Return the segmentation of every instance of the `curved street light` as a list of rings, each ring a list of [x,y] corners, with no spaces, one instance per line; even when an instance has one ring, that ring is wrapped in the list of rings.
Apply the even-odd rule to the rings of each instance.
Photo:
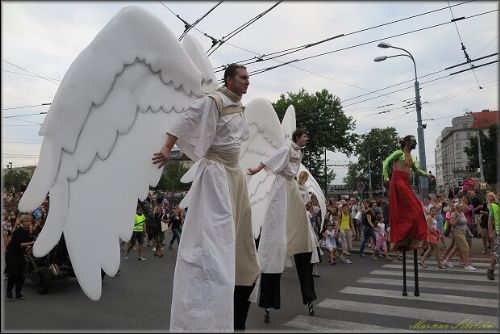
[[[390,58],[398,57],[402,56],[409,57],[412,61],[414,66],[415,82],[415,99],[417,118],[418,127],[417,128],[417,134],[419,150],[419,154],[420,166],[422,170],[427,171],[426,162],[425,148],[424,135],[423,131],[424,127],[422,123],[421,111],[421,107],[420,92],[418,80],[415,60],[411,53],[405,49],[398,47],[393,46],[389,43],[381,42],[377,46],[381,48],[391,48],[403,51],[406,54],[401,54],[390,56],[381,56],[374,58],[374,62],[380,62]],[[421,200],[423,197],[428,196],[428,179],[425,177],[420,177],[420,196]]]

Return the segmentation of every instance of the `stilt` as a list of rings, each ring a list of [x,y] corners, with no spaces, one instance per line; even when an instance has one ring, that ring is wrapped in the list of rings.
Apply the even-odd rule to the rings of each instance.
[[[414,273],[415,285],[414,296],[418,296],[420,295],[419,290],[419,286],[418,267],[417,250],[415,247],[414,252]]]
[[[407,296],[407,290],[406,265],[406,250],[404,246],[403,248],[402,246],[401,251],[403,254],[403,293],[402,291],[403,296]]]

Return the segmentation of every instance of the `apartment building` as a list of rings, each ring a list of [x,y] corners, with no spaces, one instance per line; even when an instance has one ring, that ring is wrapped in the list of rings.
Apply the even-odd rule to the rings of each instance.
[[[441,136],[437,139],[435,151],[436,171],[436,183],[438,192],[445,193],[449,187],[458,187],[465,176],[479,177],[479,170],[470,170],[468,157],[464,150],[469,144],[469,137],[477,135],[477,129],[486,129],[499,120],[499,111],[494,111],[484,110],[480,112],[469,112],[464,115],[453,118],[451,127],[447,127],[441,132]]]

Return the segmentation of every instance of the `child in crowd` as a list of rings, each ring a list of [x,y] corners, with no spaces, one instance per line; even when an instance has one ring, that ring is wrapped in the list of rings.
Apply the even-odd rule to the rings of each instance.
[[[384,252],[385,258],[389,260],[389,257],[387,247],[387,234],[385,228],[385,224],[383,223],[383,219],[382,215],[378,214],[376,217],[375,231],[376,233],[376,242],[375,253],[379,253],[379,257],[382,257],[380,253],[381,249]]]
[[[336,263],[336,259],[335,257],[337,249],[336,236],[337,232],[334,228],[334,223],[330,222],[327,224],[327,228],[324,234],[325,245],[329,252],[329,256],[328,263],[335,265]]]

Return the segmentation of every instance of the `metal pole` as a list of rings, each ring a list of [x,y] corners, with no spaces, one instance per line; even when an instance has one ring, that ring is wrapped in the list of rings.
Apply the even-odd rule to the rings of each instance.
[[[372,186],[371,169],[371,163],[370,152],[368,152],[368,164],[369,182],[369,198],[371,199],[373,198],[372,191]]]
[[[477,132],[478,142],[478,155],[480,172],[480,176],[481,182],[484,182],[484,170],[483,163],[481,146],[480,135],[480,131],[478,128]]]
[[[325,183],[324,188],[325,186],[325,193],[324,191],[325,197],[326,198],[328,198],[328,183],[327,166],[326,148],[325,146],[324,151],[324,167],[325,179]]]
[[[416,74],[416,66],[414,62],[415,68],[415,85],[416,103],[417,121],[418,125],[417,130],[420,166],[423,171],[427,172],[426,161],[425,148],[424,135],[421,114],[421,105],[420,96],[419,85]],[[420,182],[420,200],[429,195],[428,194],[428,177],[419,176]]]

